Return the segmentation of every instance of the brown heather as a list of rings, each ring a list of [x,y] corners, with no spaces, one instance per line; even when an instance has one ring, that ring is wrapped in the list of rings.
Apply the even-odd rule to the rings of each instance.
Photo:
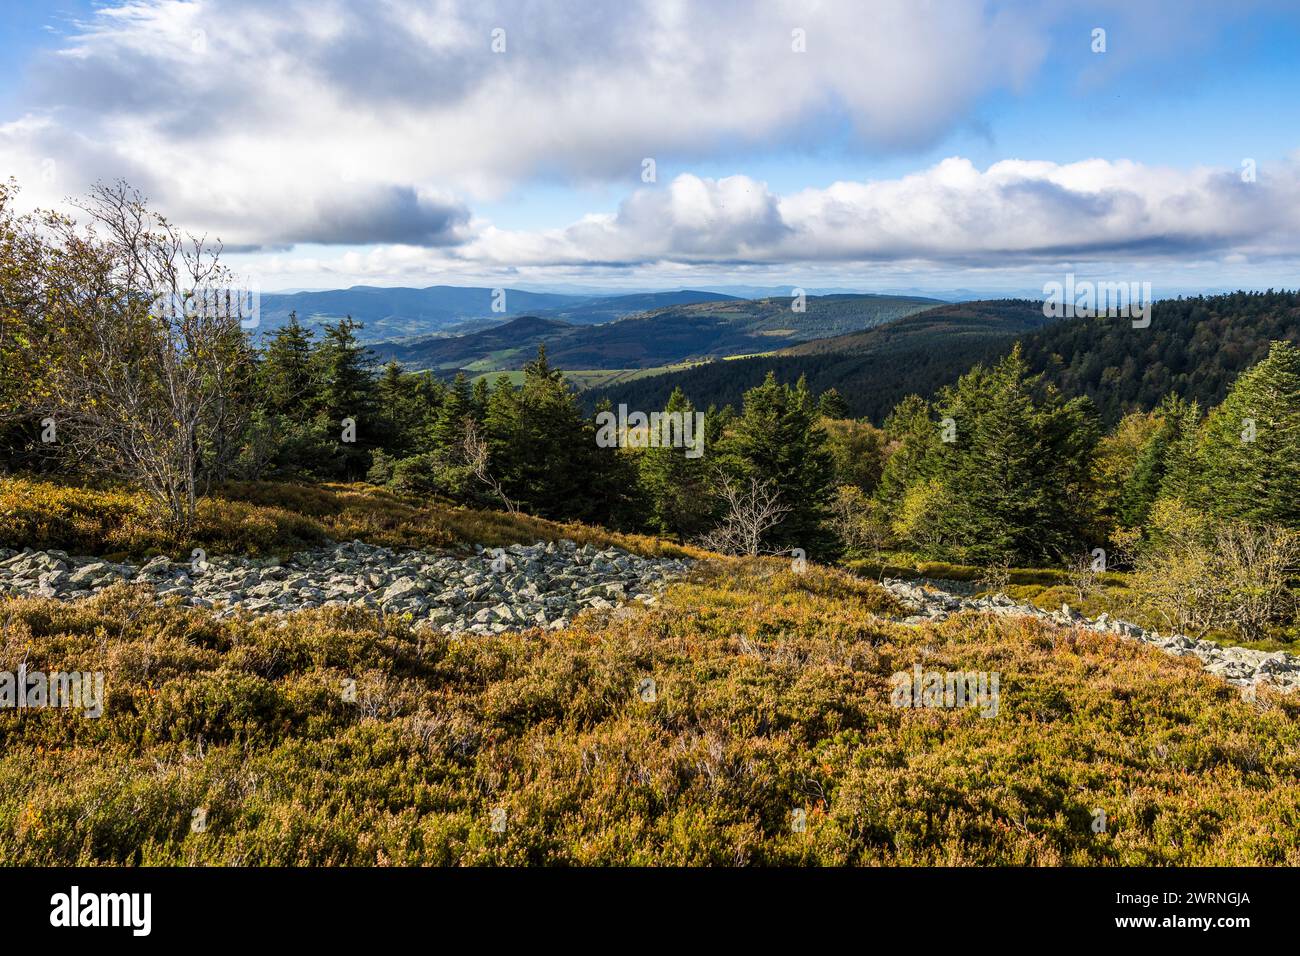
[[[461,639],[418,632],[355,610],[311,611],[281,620],[213,622],[196,610],[152,606],[124,585],[78,606],[31,598],[4,602],[0,669],[105,670],[107,705],[98,721],[67,712],[0,713],[0,860],[13,865],[50,864],[692,864],[941,865],[1300,864],[1300,703],[1262,692],[1254,704],[1189,662],[1103,634],[970,615],[919,629],[889,622],[890,599],[872,583],[816,566],[795,575],[784,561],[706,563],[657,607],[581,617],[569,631]],[[991,720],[971,710],[908,710],[889,705],[889,676],[916,663],[928,670],[983,670],[1001,673],[1001,707]],[[1107,833],[1090,831],[1093,808],[1106,810]],[[208,811],[206,832],[190,831],[194,808]],[[340,688],[349,677],[357,682],[356,703],[344,702]],[[647,676],[657,683],[653,703],[636,693]],[[805,833],[790,827],[796,806],[808,814]],[[507,811],[504,833],[491,829],[497,807]]]
[[[642,555],[702,556],[705,552],[641,535],[623,535],[592,526],[468,508],[443,501],[409,498],[366,484],[301,485],[266,482],[230,482],[199,502],[196,526],[190,540],[169,539],[151,520],[145,495],[117,488],[96,489],[17,478],[0,478],[0,547],[45,549],[56,548],[72,553],[121,558],[165,553],[186,557],[192,547],[202,547],[212,554],[282,555],[327,542],[358,539],[386,547],[467,548],[473,544],[497,546],[565,538],[599,547],[618,546]]]

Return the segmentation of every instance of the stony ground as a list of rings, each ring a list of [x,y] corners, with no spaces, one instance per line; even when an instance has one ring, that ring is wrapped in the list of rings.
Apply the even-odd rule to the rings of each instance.
[[[60,551],[0,551],[0,593],[72,600],[88,597],[101,589],[128,582],[151,587],[161,600],[172,597],[188,605],[211,608],[220,618],[240,613],[267,614],[334,605],[360,605],[390,614],[409,615],[417,624],[448,632],[492,633],[536,627],[561,628],[582,608],[606,609],[627,600],[650,604],[669,579],[687,571],[690,562],[679,559],[645,558],[617,549],[602,550],[565,541],[483,550],[470,557],[432,551],[395,551],[355,541],[326,549],[298,553],[285,562],[199,555],[185,563],[158,556],[142,565],[114,563],[91,557],[74,557]]]
[[[1245,688],[1253,688],[1261,683],[1270,683],[1287,692],[1300,688],[1300,658],[1281,651],[1267,652],[1237,647],[1227,647],[1177,634],[1166,635],[1102,615],[1090,620],[1065,605],[1058,611],[1048,612],[1029,604],[1020,604],[1003,594],[977,598],[958,595],[931,582],[884,579],[882,586],[916,613],[903,621],[914,624],[945,619],[952,614],[971,610],[999,615],[1040,617],[1064,625],[1117,634],[1152,645],[1173,656],[1198,658],[1206,671]]]
[[[486,634],[537,627],[562,628],[583,608],[607,609],[630,600],[651,605],[668,581],[687,572],[690,562],[682,559],[646,558],[615,548],[603,550],[565,540],[477,551],[471,557],[439,551],[396,551],[355,541],[324,549],[297,553],[288,561],[197,555],[188,563],[157,557],[140,566],[51,551],[0,551],[0,594],[76,600],[123,582],[147,586],[162,600],[173,598],[192,606],[211,608],[216,616],[275,614],[324,606],[357,605],[395,615],[408,615],[418,625],[452,633]],[[961,584],[884,579],[883,587],[915,612],[904,623],[938,621],[963,611],[1043,618],[1061,624],[1117,634],[1152,645],[1175,657],[1197,656],[1206,671],[1245,688],[1267,682],[1288,691],[1300,688],[1300,658],[1289,654],[1225,646],[1176,634],[1166,635],[1103,615],[1091,620],[1065,606],[1051,613],[1000,594],[979,598],[953,593]]]

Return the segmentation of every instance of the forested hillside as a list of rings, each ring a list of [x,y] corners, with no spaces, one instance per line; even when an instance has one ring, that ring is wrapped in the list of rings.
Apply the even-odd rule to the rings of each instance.
[[[871,295],[807,296],[798,312],[791,298],[710,302],[667,307],[594,326],[526,316],[502,326],[454,339],[441,338],[376,345],[375,351],[380,360],[396,359],[409,369],[453,373],[458,370],[481,372],[520,369],[542,343],[554,364],[565,369],[648,369],[698,359],[767,352],[795,343],[885,324],[927,308],[935,300]]]
[[[1198,403],[1204,408],[1218,404],[1240,372],[1264,359],[1272,341],[1300,342],[1300,293],[1268,291],[1158,301],[1153,307],[1150,327],[1136,329],[1127,317],[1084,317],[1054,321],[1043,318],[1040,303],[1028,300],[1004,300],[946,305],[864,332],[810,341],[769,355],[702,366],[600,390],[587,397],[589,404],[600,399],[658,408],[678,386],[700,406],[736,404],[745,390],[761,382],[770,370],[784,381],[806,376],[814,393],[834,388],[847,401],[850,412],[878,423],[908,394],[930,396],[980,362],[997,362],[1019,341],[1029,370],[1040,373],[1066,397],[1090,397],[1105,425],[1113,425],[1129,411],[1154,409],[1167,394]]]
[[[1002,354],[1020,333],[1047,325],[1040,303],[1027,300],[994,300],[944,305],[868,329],[799,344],[773,354],[709,363],[683,371],[639,379],[614,387],[596,390],[586,396],[589,404],[605,399],[635,407],[662,407],[674,389],[681,388],[699,407],[737,405],[746,390],[761,384],[769,373],[786,382],[806,376],[811,391],[820,392],[833,388],[847,401],[849,413],[879,422],[908,394],[926,395],[951,382],[977,362]]]
[[[1128,411],[1154,409],[1166,394],[1173,394],[1206,408],[1219,403],[1238,374],[1265,358],[1273,341],[1300,342],[1300,292],[1268,291],[1158,301],[1153,308],[1149,328],[1135,328],[1127,318],[1080,318],[1063,321],[1041,331],[1023,337],[1023,354],[1031,369],[1041,372],[1067,396],[1089,396],[1106,423],[1115,423]]]

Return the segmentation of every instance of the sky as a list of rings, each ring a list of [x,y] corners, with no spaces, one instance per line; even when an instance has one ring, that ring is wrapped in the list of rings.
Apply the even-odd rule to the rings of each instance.
[[[0,0],[0,176],[17,179],[23,208],[63,208],[97,181],[127,180],[177,225],[223,242],[227,264],[262,290],[438,284],[619,290],[743,285],[933,293],[1033,294],[1069,273],[1101,281],[1150,282],[1156,297],[1244,288],[1297,288],[1300,242],[1300,4],[1139,0],[1091,3],[954,0],[512,2],[436,0]]]

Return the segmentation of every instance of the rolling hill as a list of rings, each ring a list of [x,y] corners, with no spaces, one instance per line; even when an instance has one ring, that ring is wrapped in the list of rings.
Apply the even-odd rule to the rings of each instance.
[[[1152,409],[1167,392],[1199,401],[1203,409],[1219,403],[1237,374],[1264,358],[1272,340],[1300,341],[1300,293],[1270,291],[1160,300],[1153,305],[1150,328],[1134,329],[1130,319],[1104,316],[1054,320],[1044,319],[1039,301],[999,300],[945,305],[875,329],[798,344],[768,355],[723,362],[709,362],[672,373],[594,387],[583,397],[590,405],[603,398],[641,409],[659,409],[678,385],[698,406],[739,404],[745,390],[759,384],[770,370],[785,382],[806,374],[814,393],[834,387],[847,399],[852,413],[879,423],[902,397],[912,393],[928,397],[978,363],[997,361],[1019,341],[1030,369],[1058,387],[1066,397],[1088,396],[1108,427],[1129,411]]]
[[[628,315],[671,306],[732,300],[728,294],[685,290],[607,296],[543,293],[506,288],[500,303],[505,311],[493,311],[495,289],[483,287],[434,286],[422,288],[355,286],[347,289],[262,294],[260,331],[267,332],[283,325],[294,310],[304,324],[317,326],[349,316],[364,326],[358,337],[368,343],[463,334],[503,324],[511,318],[526,314],[562,320],[568,324],[587,325],[614,321]]]
[[[592,325],[615,321],[633,314],[676,306],[737,300],[737,296],[722,293],[687,290],[639,293],[592,299],[575,305],[549,309],[536,313],[545,317],[559,319],[575,325]]]
[[[586,302],[589,297],[506,289],[504,299],[505,313],[493,313],[493,289],[487,288],[443,286],[411,288],[356,286],[342,290],[261,295],[261,331],[265,333],[284,324],[293,310],[304,325],[320,325],[350,316],[365,327],[359,334],[362,341],[377,342],[442,332],[468,320],[502,318],[549,309],[573,306]]]
[[[517,369],[544,343],[552,362],[560,368],[592,370],[640,370],[699,360],[769,352],[780,347],[824,336],[885,324],[927,308],[933,301],[908,297],[834,295],[807,298],[807,310],[798,314],[791,309],[791,299],[709,301],[661,308],[602,325],[577,325],[542,316],[530,316],[455,339],[435,338],[375,345],[380,360],[394,358],[413,369],[432,369],[447,374],[461,369],[476,373]]]
[[[1043,316],[1041,303],[1028,300],[996,300],[943,305],[862,331],[799,343],[770,354],[722,362],[714,361],[674,373],[655,376],[592,390],[583,397],[592,404],[604,397],[640,409],[662,408],[674,388],[680,386],[698,406],[739,404],[744,391],[761,383],[770,370],[782,381],[793,381],[805,374],[815,393],[834,387],[847,399],[853,414],[879,421],[908,393],[928,394],[967,370],[972,364],[1009,347],[1019,334],[1042,327],[1051,321]]]

